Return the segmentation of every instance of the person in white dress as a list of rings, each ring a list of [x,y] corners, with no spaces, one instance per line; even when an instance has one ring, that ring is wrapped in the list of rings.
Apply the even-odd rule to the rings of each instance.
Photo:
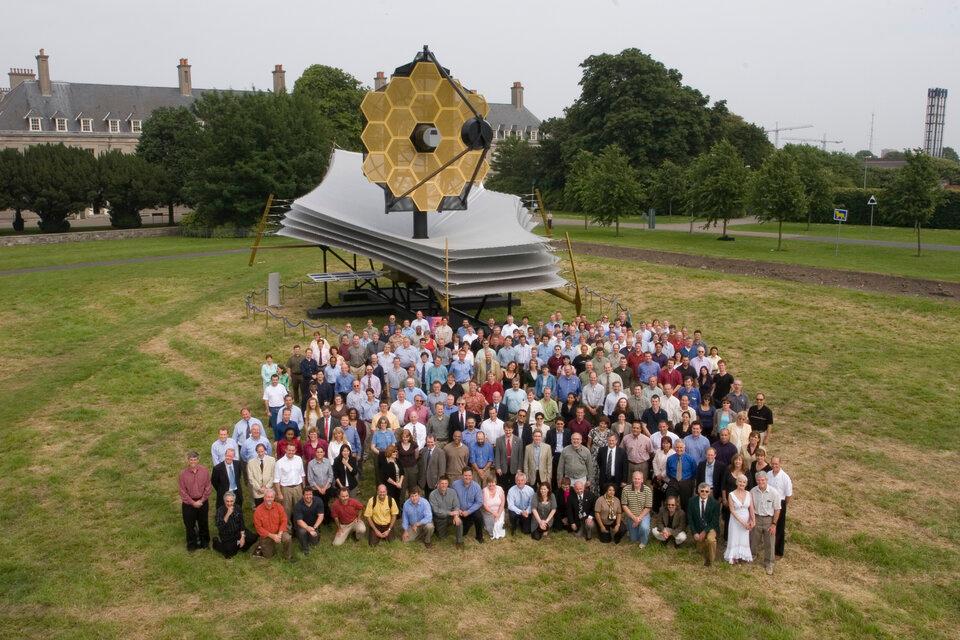
[[[731,515],[729,522],[726,551],[723,558],[733,565],[739,562],[752,562],[753,559],[750,546],[750,531],[755,525],[755,517],[751,494],[746,490],[747,480],[745,476],[738,476],[736,489],[728,495],[728,505]]]
[[[482,494],[484,526],[493,540],[500,539],[506,536],[504,524],[505,520],[505,499],[503,489],[497,485],[495,476],[491,474],[487,481],[487,485]]]

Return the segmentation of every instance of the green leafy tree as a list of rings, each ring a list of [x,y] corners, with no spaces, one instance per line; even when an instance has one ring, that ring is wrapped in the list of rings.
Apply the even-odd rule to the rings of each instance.
[[[828,154],[816,148],[806,145],[786,145],[782,150],[794,160],[797,166],[807,199],[807,229],[809,230],[812,219],[815,214],[833,208],[833,188],[841,186],[852,186],[841,184],[828,165]]]
[[[855,158],[859,160],[870,159],[874,158],[874,154],[868,150],[858,150],[854,155]]]
[[[26,208],[36,213],[40,218],[39,228],[45,233],[65,232],[71,228],[66,216],[81,211],[92,203],[96,189],[96,160],[90,151],[61,145],[35,145],[27,148],[23,153],[23,179]]]
[[[942,158],[951,161],[955,163],[960,163],[960,155],[951,147],[943,147],[942,152]]]
[[[887,189],[885,205],[895,218],[903,223],[914,226],[917,236],[917,256],[921,256],[921,226],[929,222],[944,195],[933,159],[918,150],[904,153],[907,163],[898,173],[891,186]]]
[[[316,105],[321,115],[329,122],[330,131],[334,144],[343,149],[361,151],[363,147],[360,138],[364,123],[360,108],[360,104],[366,92],[360,81],[350,74],[340,69],[320,64],[315,64],[306,68],[294,86],[294,95],[308,100]]]
[[[0,209],[13,209],[15,213],[13,224],[13,229],[18,232],[23,231],[25,226],[21,211],[28,206],[27,201],[26,182],[24,174],[24,157],[17,149],[8,148],[0,150]]]
[[[808,210],[805,190],[796,163],[790,155],[779,149],[767,158],[752,178],[749,199],[751,210],[761,221],[778,221],[778,235],[777,252],[782,249],[782,226],[784,221],[801,220]]]
[[[527,141],[517,137],[509,137],[497,143],[491,163],[491,177],[487,179],[487,186],[493,190],[520,195],[530,193],[532,186],[536,181],[537,160],[535,151],[532,145]]]
[[[137,154],[159,169],[158,188],[162,196],[161,200],[168,208],[168,224],[174,225],[174,207],[179,204],[191,204],[186,195],[185,185],[194,168],[198,142],[203,130],[195,115],[183,106],[176,108],[162,108],[155,110],[143,125],[143,130],[137,148]]]
[[[726,112],[722,115],[718,139],[727,139],[737,150],[747,165],[756,168],[774,151],[774,147],[763,128],[757,125],[747,122],[741,117],[732,113]],[[725,105],[722,101],[714,106],[714,110],[726,109]]]
[[[594,221],[603,226],[615,225],[618,236],[620,217],[636,212],[642,205],[644,194],[636,173],[630,165],[627,157],[617,145],[610,145],[603,150],[590,167],[583,182],[581,198],[587,209],[593,213]]]
[[[97,168],[100,191],[102,197],[109,207],[112,226],[119,228],[131,228],[140,227],[142,223],[141,210],[154,207],[163,201],[162,184],[162,170],[138,155],[125,154],[113,149],[100,155]]]
[[[581,95],[567,110],[565,118],[571,144],[576,148],[598,153],[610,144],[616,144],[625,150],[634,167],[653,167],[668,159],[683,165],[708,148],[722,133],[722,121],[729,113],[722,102],[710,108],[709,97],[683,84],[681,72],[669,68],[637,49],[631,48],[616,54],[601,54],[588,57],[582,64]],[[567,158],[573,158],[573,152],[567,151]]]
[[[652,205],[661,211],[666,211],[669,215],[673,215],[675,210],[680,213],[685,202],[685,193],[687,185],[685,169],[666,159],[652,175],[649,191]]]
[[[709,151],[696,159],[691,168],[688,203],[694,210],[702,212],[707,218],[707,223],[704,228],[715,227],[722,221],[722,238],[728,238],[726,231],[728,221],[742,214],[744,209],[749,172],[735,147],[725,139],[714,145]]]
[[[571,164],[564,189],[564,201],[566,206],[572,210],[584,212],[584,226],[586,230],[588,219],[586,197],[587,184],[591,170],[596,161],[596,157],[590,152],[583,150],[576,155]]]
[[[230,223],[248,227],[258,219],[268,193],[284,199],[299,197],[320,183],[328,165],[331,147],[327,123],[316,104],[306,97],[284,93],[205,93],[193,106],[196,116],[205,123],[198,141],[195,168],[188,180],[185,189],[187,200],[196,203],[196,216],[205,224],[213,226]]]

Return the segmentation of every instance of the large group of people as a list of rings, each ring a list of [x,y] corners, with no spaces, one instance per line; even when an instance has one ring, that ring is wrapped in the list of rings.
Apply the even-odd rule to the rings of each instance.
[[[260,369],[262,421],[246,406],[232,429],[221,427],[210,449],[211,470],[200,463],[200,453],[191,451],[178,481],[188,550],[211,546],[208,499],[215,492],[213,548],[228,557],[250,549],[256,557],[269,558],[279,551],[294,560],[294,540],[306,556],[328,526],[333,546],[365,538],[371,546],[395,540],[432,544],[451,535],[459,549],[471,532],[478,543],[521,534],[538,541],[563,532],[602,543],[646,545],[695,546],[707,566],[720,558],[732,564],[762,561],[768,575],[783,554],[786,514],[794,490],[780,458],[770,452],[775,420],[762,392],[750,399],[715,345],[707,345],[701,332],[655,320],[634,324],[628,317],[564,320],[559,312],[536,324],[508,315],[502,324],[450,326],[447,318],[417,315],[399,322],[392,314],[380,329],[370,321],[358,332],[348,324],[333,345],[317,333],[308,346],[295,345],[281,365],[268,353]],[[252,529],[244,523],[244,495],[253,506]],[[362,486],[371,487],[370,495],[361,501]]]

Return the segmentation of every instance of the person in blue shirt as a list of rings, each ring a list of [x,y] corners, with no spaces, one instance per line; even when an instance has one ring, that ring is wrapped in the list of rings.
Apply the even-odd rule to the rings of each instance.
[[[250,437],[245,439],[240,451],[240,459],[243,464],[257,456],[256,449],[258,444],[264,444],[267,455],[272,455],[272,446],[269,440],[262,432],[262,427],[259,421],[252,423],[250,429]]]
[[[427,368],[425,379],[426,384],[428,388],[432,388],[434,383],[436,382],[442,385],[446,381],[448,373],[447,367],[443,365],[440,356],[436,356],[434,359],[434,364]]]
[[[351,451],[355,452],[359,460],[363,453],[362,446],[358,430],[355,426],[350,425],[349,418],[346,414],[340,417],[340,426],[344,433],[345,439],[350,446]]]
[[[526,391],[520,388],[520,383],[519,376],[513,378],[511,388],[504,393],[503,401],[506,405],[508,413],[512,416],[516,414],[527,397]]]
[[[645,383],[653,376],[659,376],[661,368],[657,362],[653,360],[653,355],[649,352],[644,353],[644,359],[638,366],[638,379]]]
[[[488,475],[493,473],[494,452],[494,448],[492,443],[486,441],[486,434],[482,431],[478,430],[476,433],[476,440],[472,443],[468,445],[470,453],[469,456],[469,463],[472,470],[479,483],[485,482]]]
[[[683,385],[676,393],[678,399],[686,396],[689,400],[689,406],[695,410],[700,406],[701,394],[692,377],[688,376],[684,378]]]
[[[464,384],[468,383],[473,377],[474,369],[472,364],[466,360],[466,352],[462,349],[458,354],[457,359],[453,361],[448,369],[449,373],[453,374],[454,378],[457,383]]]
[[[497,353],[497,358],[502,368],[505,368],[511,362],[516,362],[517,351],[512,345],[512,338],[506,337],[504,340],[504,345]]]
[[[535,394],[537,399],[542,399],[544,395],[543,390],[550,387],[552,395],[556,393],[556,388],[557,378],[549,373],[549,368],[547,364],[542,364],[540,368],[542,373],[537,378],[535,389]]]
[[[533,488],[528,485],[526,475],[523,471],[518,471],[516,475],[516,484],[509,489],[507,496],[507,504],[511,528],[515,533],[518,528],[523,534],[530,534],[533,505],[535,494]]]
[[[668,484],[668,494],[680,495],[681,505],[689,502],[695,488],[698,461],[686,451],[685,441],[677,440],[674,445],[675,455],[668,457],[666,465],[666,477]]]
[[[335,380],[335,392],[341,395],[346,400],[347,395],[351,392],[355,378],[351,372],[347,363],[343,363],[340,368]]]
[[[568,394],[573,393],[578,400],[581,394],[582,387],[580,379],[574,372],[572,365],[566,365],[563,374],[557,378],[556,386],[557,398],[566,398]]]
[[[410,542],[422,539],[426,548],[431,548],[434,530],[432,510],[428,501],[422,497],[418,486],[413,486],[409,491],[409,497],[404,503],[402,510],[402,526],[403,530],[402,541]]]
[[[484,543],[483,532],[484,527],[481,509],[482,505],[482,492],[480,486],[473,479],[473,472],[469,469],[465,469],[461,478],[455,481],[452,486],[458,498],[460,505],[459,514],[462,521],[464,534],[468,534],[470,526],[475,526],[475,536],[478,543]]]
[[[698,464],[706,459],[706,454],[707,450],[710,446],[709,439],[702,435],[702,424],[698,421],[694,421],[691,425],[691,434],[683,438],[686,450],[689,455],[696,460]]]

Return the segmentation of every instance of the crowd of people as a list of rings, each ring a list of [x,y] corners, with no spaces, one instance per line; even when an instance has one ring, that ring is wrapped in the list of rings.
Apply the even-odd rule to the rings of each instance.
[[[257,557],[294,556],[294,537],[304,555],[320,541],[324,526],[333,545],[366,538],[370,546],[395,540],[432,544],[451,535],[459,549],[472,531],[477,544],[519,534],[541,540],[564,532],[601,543],[661,544],[695,546],[707,566],[721,557],[732,565],[761,559],[768,575],[783,552],[787,509],[793,494],[791,479],[771,451],[774,415],[760,391],[751,400],[715,345],[707,345],[702,333],[655,320],[634,325],[627,315],[565,321],[559,312],[536,324],[508,315],[502,325],[491,319],[479,329],[465,320],[455,329],[446,318],[417,315],[399,322],[393,314],[379,330],[371,321],[359,332],[347,324],[334,345],[317,333],[308,346],[295,345],[279,363],[268,353],[260,371],[263,422],[246,406],[233,428],[221,427],[210,449],[211,468],[200,465],[200,453],[191,450],[178,482],[188,550],[211,546],[208,499],[215,493],[213,547],[228,558],[249,549]],[[253,507],[253,529],[247,526],[243,513],[245,493]],[[371,495],[360,501],[365,479]]]

